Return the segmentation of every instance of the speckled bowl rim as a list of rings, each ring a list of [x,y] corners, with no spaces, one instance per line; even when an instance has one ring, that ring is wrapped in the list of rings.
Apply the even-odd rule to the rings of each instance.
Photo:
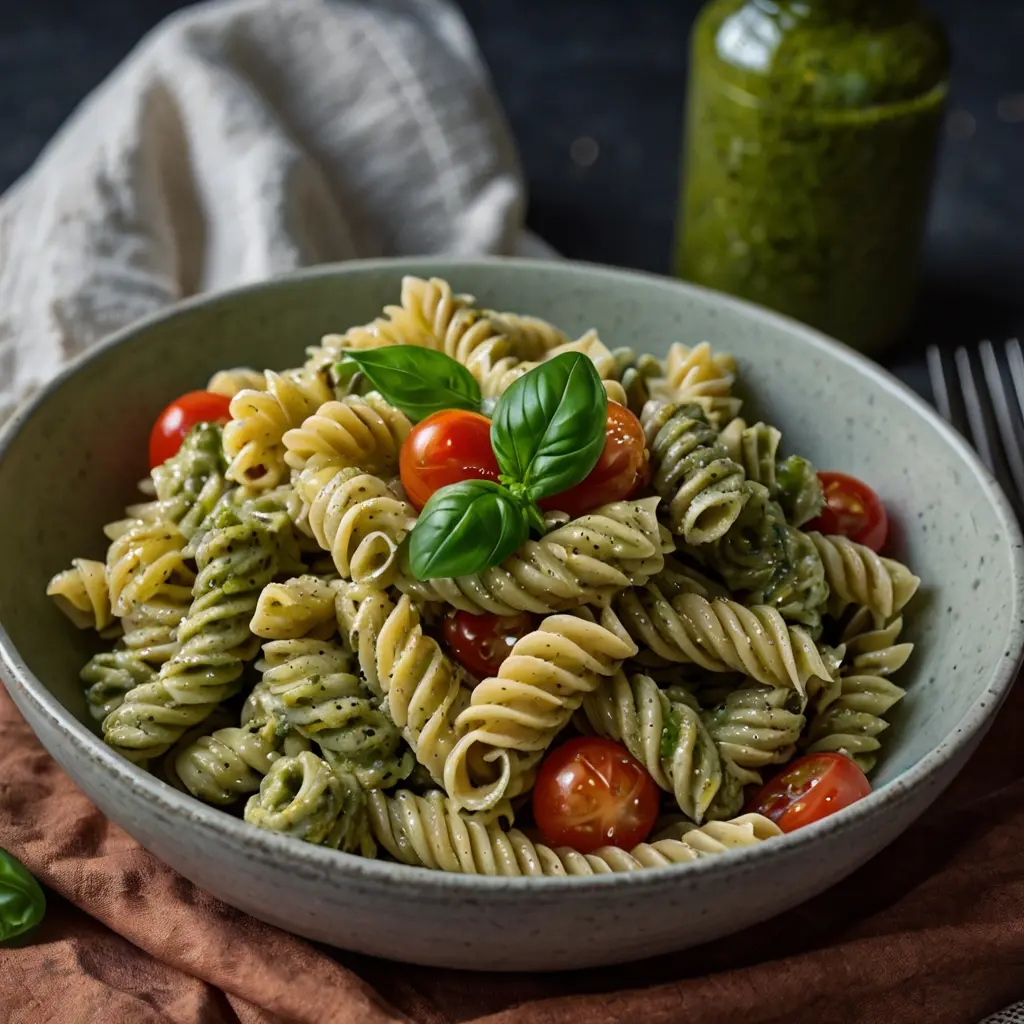
[[[499,890],[531,892],[544,898],[590,898],[611,887],[660,887],[684,876],[695,883],[705,873],[720,872],[741,875],[771,867],[773,861],[800,856],[827,832],[842,836],[867,826],[904,801],[991,722],[1009,691],[1024,658],[1024,555],[1021,531],[1007,498],[964,439],[913,392],[885,370],[849,348],[792,319],[708,289],[648,273],[587,263],[498,257],[427,257],[364,260],[318,266],[236,289],[192,297],[131,324],[72,361],[0,429],[0,466],[22,426],[33,416],[46,397],[94,359],[154,325],[212,305],[283,286],[295,280],[373,272],[444,276],[457,282],[460,271],[485,266],[513,274],[520,269],[576,278],[581,271],[613,288],[621,282],[639,281],[670,296],[691,294],[789,332],[806,345],[856,370],[882,391],[894,396],[932,426],[971,468],[975,482],[995,510],[1010,543],[1014,584],[1012,624],[1003,656],[991,670],[984,690],[940,743],[904,773],[849,808],[798,831],[729,852],[729,856],[622,873],[558,877],[507,877],[448,873],[345,854],[258,829],[174,789],[117,755],[61,705],[26,665],[0,623],[0,664],[9,690],[13,684],[82,754],[99,764],[163,809],[200,831],[225,837],[258,862],[281,866],[305,880],[337,882],[346,876],[372,883],[409,883],[440,897],[478,896]]]

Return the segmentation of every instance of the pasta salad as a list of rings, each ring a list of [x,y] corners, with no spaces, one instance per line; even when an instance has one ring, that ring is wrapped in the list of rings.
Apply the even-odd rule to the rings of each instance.
[[[584,875],[685,862],[771,839],[865,796],[889,712],[904,692],[891,678],[911,656],[901,618],[920,581],[903,564],[882,555],[888,530],[885,508],[867,484],[782,453],[778,429],[742,419],[731,356],[675,342],[664,360],[607,346],[593,330],[574,340],[544,319],[483,309],[441,280],[404,279],[400,300],[369,324],[323,338],[301,367],[281,372],[231,368],[167,407],[150,435],[151,474],[123,519],[108,525],[105,560],[77,559],[47,589],[74,623],[108,641],[81,671],[88,706],[111,748],[199,799],[242,815],[252,825],[352,853],[445,871],[508,875]]]

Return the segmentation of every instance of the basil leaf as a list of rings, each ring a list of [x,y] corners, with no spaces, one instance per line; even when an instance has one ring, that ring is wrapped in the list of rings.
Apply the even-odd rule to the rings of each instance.
[[[529,532],[522,506],[510,492],[492,481],[482,480],[467,480],[440,489],[427,501],[409,538],[409,566],[414,576],[421,580],[459,576],[476,573],[499,563],[527,540]]]
[[[581,353],[564,353],[538,366],[515,381],[502,395],[495,410],[491,428],[491,443],[504,478],[524,486],[526,495],[535,500],[562,492],[583,480],[595,466],[606,443],[607,398],[600,378],[591,360]]]
[[[45,913],[45,897],[39,883],[18,860],[0,848],[0,942],[4,942],[30,930],[41,921]]]
[[[335,368],[336,377],[343,380],[356,366],[387,402],[401,410],[415,422],[435,412],[453,408],[479,410],[482,395],[477,381],[462,364],[441,352],[415,346],[399,345],[380,348],[345,352],[345,358]]]

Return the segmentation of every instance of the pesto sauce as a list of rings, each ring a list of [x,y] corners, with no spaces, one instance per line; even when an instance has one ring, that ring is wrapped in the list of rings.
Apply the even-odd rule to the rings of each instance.
[[[676,272],[684,278],[755,301],[795,317],[867,352],[898,336],[912,315],[922,238],[947,87],[948,53],[942,29],[910,0],[806,0],[802,3],[764,0],[716,0],[704,8],[693,32],[680,233],[677,241]]]

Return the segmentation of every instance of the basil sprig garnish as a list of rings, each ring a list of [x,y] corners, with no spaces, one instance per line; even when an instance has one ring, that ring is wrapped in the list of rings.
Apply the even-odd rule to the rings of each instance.
[[[587,477],[598,461],[606,440],[607,396],[592,360],[580,353],[565,353],[535,367],[512,384],[496,403],[491,426],[491,442],[501,473],[499,485],[487,480],[470,480],[439,489],[424,507],[409,538],[408,565],[415,577],[422,580],[478,573],[504,560],[528,538],[531,524],[542,533],[545,521],[536,501],[567,490]],[[384,399],[391,400],[388,392],[380,386]]]
[[[41,921],[45,913],[45,896],[38,882],[18,860],[0,848],[0,942],[5,942],[32,929]]]
[[[527,540],[529,532],[524,505],[507,489],[489,480],[475,479],[440,488],[426,503],[410,537],[409,564],[414,575],[421,580],[475,573],[506,558]]]
[[[346,351],[345,357],[335,368],[336,377],[343,380],[357,368],[388,403],[399,409],[415,422],[441,410],[450,409],[480,410],[481,394],[477,381],[462,364],[441,352],[414,346],[400,345],[375,349]]]
[[[518,378],[504,393],[495,408],[491,430],[491,443],[505,482],[515,491],[519,489],[534,501],[565,491],[585,478],[597,463],[606,441],[607,398],[600,377],[592,361],[581,353],[566,353],[555,358]]]

